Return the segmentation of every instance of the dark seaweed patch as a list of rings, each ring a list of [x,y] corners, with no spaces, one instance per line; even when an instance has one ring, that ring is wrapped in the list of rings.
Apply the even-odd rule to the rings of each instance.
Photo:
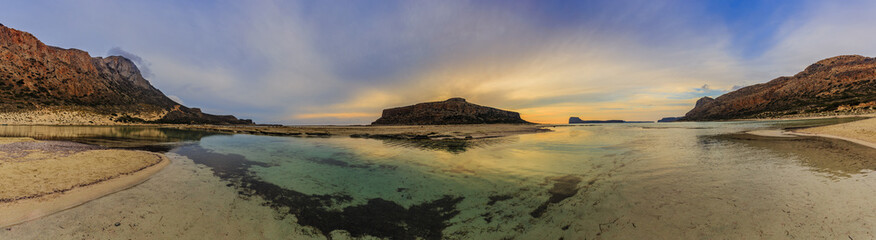
[[[326,158],[312,157],[305,159],[308,161],[320,164],[349,168],[368,168],[368,166],[367,165],[355,164],[350,164],[344,161],[339,160],[331,158]]]
[[[406,139],[386,138],[375,138],[383,141],[387,145],[413,148],[417,148],[425,150],[444,151],[456,154],[462,153],[474,148],[480,148],[496,144],[512,141],[506,138],[492,138],[470,139],[449,139],[435,140],[427,138],[423,139],[419,138]]]
[[[500,201],[504,201],[513,198],[511,195],[495,195],[493,196],[489,196],[489,202],[486,204],[491,206]]]
[[[247,160],[244,156],[236,154],[221,154],[212,152],[195,144],[191,145],[183,146],[172,151],[175,153],[186,156],[193,160],[196,163],[210,167],[217,176],[224,179],[237,178],[245,177],[250,175],[248,170],[250,166],[257,166],[268,167],[271,165],[264,163],[251,161]]]
[[[570,175],[558,177],[548,179],[554,182],[553,187],[547,191],[552,195],[549,199],[533,211],[530,213],[532,217],[537,218],[543,215],[549,205],[561,202],[567,198],[574,196],[578,192],[578,188],[577,184],[581,182],[581,178],[576,176]]]
[[[232,185],[240,189],[240,194],[246,196],[259,196],[266,200],[268,205],[282,213],[295,215],[299,224],[316,228],[326,235],[335,230],[345,230],[354,237],[371,236],[395,239],[441,239],[443,229],[450,225],[446,223],[460,212],[455,207],[464,197],[445,196],[439,199],[405,208],[397,203],[379,198],[369,199],[366,204],[345,207],[341,210],[335,210],[331,207],[352,201],[352,197],[344,194],[324,195],[310,195],[284,188],[261,180],[251,174],[248,170],[251,165],[267,166],[267,164],[247,160],[244,156],[235,154],[220,154],[204,149],[197,145],[191,145],[178,148],[174,152],[187,157],[198,163],[212,168],[216,176],[232,182]]]
[[[148,145],[132,147],[127,147],[121,148],[119,149],[135,150],[139,150],[152,152],[161,153],[166,153],[176,148],[177,146],[178,145],[170,144],[156,144],[154,145]]]

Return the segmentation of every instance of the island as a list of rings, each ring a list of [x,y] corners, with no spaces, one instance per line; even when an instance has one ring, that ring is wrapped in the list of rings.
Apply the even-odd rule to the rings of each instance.
[[[520,113],[469,103],[463,98],[456,97],[443,101],[421,103],[409,106],[393,108],[383,110],[381,117],[372,123],[372,125],[436,125],[459,124],[526,124],[531,123],[520,118]]]
[[[569,124],[583,124],[604,123],[653,123],[653,121],[636,121],[614,120],[583,120],[578,117],[570,117],[569,120]]]
[[[684,117],[665,117],[657,121],[658,122],[662,123],[665,122],[675,122],[680,120]]]

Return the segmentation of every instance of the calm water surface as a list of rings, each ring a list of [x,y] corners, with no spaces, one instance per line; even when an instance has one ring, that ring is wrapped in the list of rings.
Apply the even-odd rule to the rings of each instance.
[[[203,132],[143,127],[52,127],[0,126],[0,135],[76,141],[107,146],[169,152],[208,168],[243,199],[265,199],[265,206],[320,234],[339,233],[349,237],[486,239],[697,238],[874,238],[876,181],[870,172],[876,167],[875,150],[844,142],[815,138],[781,138],[759,137],[737,133],[758,129],[791,128],[829,123],[837,120],[798,121],[579,125],[553,128],[554,132],[469,141],[410,141],[359,139],[343,137],[309,138],[214,134]]]

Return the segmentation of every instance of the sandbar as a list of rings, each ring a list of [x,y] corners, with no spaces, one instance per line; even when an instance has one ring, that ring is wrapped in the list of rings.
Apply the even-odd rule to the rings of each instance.
[[[792,131],[792,134],[808,136],[814,136],[825,137],[844,140],[875,148],[876,148],[876,118],[867,119],[853,122],[832,125],[819,127],[800,129]]]
[[[64,142],[46,141],[38,141],[26,138],[0,138],[0,181],[4,184],[0,188],[0,228],[21,223],[77,206],[100,197],[125,189],[143,182],[169,163],[165,155],[143,151],[107,149],[90,145]]]

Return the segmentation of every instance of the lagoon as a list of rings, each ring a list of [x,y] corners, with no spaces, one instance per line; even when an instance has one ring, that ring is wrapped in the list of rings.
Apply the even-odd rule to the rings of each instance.
[[[116,238],[126,236],[148,238],[319,239],[369,238],[416,239],[560,239],[725,238],[874,238],[876,178],[871,172],[876,166],[876,150],[840,140],[809,137],[780,138],[749,135],[743,132],[829,124],[844,120],[821,120],[600,124],[553,127],[551,132],[472,140],[403,140],[338,137],[287,137],[225,134],[154,127],[0,126],[0,136],[81,142],[115,148],[142,149],[166,153],[172,164],[145,183],[62,212],[0,230],[1,239],[38,238]]]

